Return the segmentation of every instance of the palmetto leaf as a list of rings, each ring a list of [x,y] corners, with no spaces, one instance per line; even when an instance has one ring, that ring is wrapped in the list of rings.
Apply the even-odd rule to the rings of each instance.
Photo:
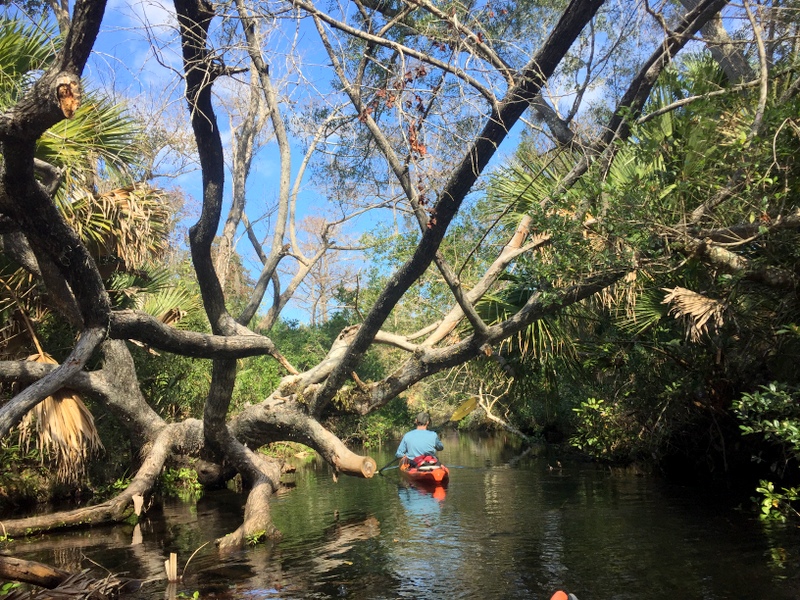
[[[571,164],[572,155],[566,151],[560,150],[549,155],[532,155],[533,163],[517,158],[509,164],[493,173],[489,187],[489,201],[509,216],[514,223],[518,220],[519,215],[540,213],[541,209],[540,204],[552,194],[564,173],[568,172]]]
[[[68,220],[82,238],[87,241],[95,257],[118,260],[129,269],[138,268],[149,261],[159,258],[168,247],[167,239],[170,226],[171,214],[161,191],[142,184],[137,184],[112,190],[103,194],[93,194],[84,190],[76,190],[71,202],[61,202],[60,205]]]
[[[62,389],[46,398],[25,415],[19,426],[21,443],[28,445],[36,433],[35,444],[43,454],[48,453],[53,459],[57,467],[57,477],[63,481],[77,482],[84,473],[86,461],[92,453],[103,448],[95,426],[93,418],[78,394],[68,389]],[[40,363],[58,364],[48,353],[42,352],[29,356],[27,360]]]
[[[181,280],[177,279],[164,267],[147,265],[133,272],[117,272],[108,280],[109,291],[118,308],[134,308],[143,311],[165,323],[179,328],[183,327],[187,316],[195,316],[202,312],[202,304],[197,293],[187,288]]]
[[[31,75],[45,68],[55,55],[58,43],[53,31],[43,27],[3,18],[0,22],[0,107],[4,108],[13,104],[23,90]]]
[[[678,287],[672,289],[662,288],[667,294],[664,298],[663,303],[672,305],[669,311],[677,319],[684,318],[687,337],[694,342],[698,342],[707,331],[709,325],[716,331],[723,325],[726,305],[721,302],[684,288]]]
[[[185,327],[185,317],[193,313],[201,312],[201,303],[199,297],[183,287],[173,287],[147,296],[142,306],[142,310],[152,315],[164,323],[179,328]]]
[[[506,344],[516,343],[518,352],[524,356],[531,356],[540,360],[556,354],[571,354],[573,350],[571,343],[571,337],[563,331],[562,322],[557,319],[540,319],[532,323],[515,337],[508,340]],[[489,323],[496,323],[509,318],[518,312],[530,296],[537,291],[531,285],[523,285],[518,280],[515,285],[509,288],[502,294],[488,294],[484,296],[476,307],[480,315]]]
[[[37,157],[63,169],[72,181],[82,183],[91,189],[83,180],[88,173],[94,179],[96,171],[113,181],[125,180],[132,167],[136,166],[140,158],[137,131],[140,126],[131,118],[126,115],[123,108],[87,92],[81,106],[72,119],[65,119],[50,128],[39,140],[36,152]]]
[[[667,310],[662,301],[660,295],[653,290],[647,290],[637,295],[635,304],[629,304],[625,315],[617,321],[618,326],[624,331],[635,335],[639,335],[654,325],[667,314]]]

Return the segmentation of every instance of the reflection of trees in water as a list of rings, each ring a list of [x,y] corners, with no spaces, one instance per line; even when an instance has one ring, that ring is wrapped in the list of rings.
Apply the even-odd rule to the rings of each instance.
[[[333,484],[326,470],[306,473],[291,503],[276,502],[275,513],[286,536],[283,542],[263,544],[223,559],[211,543],[194,556],[175,593],[189,597],[198,590],[203,598],[424,598],[549,598],[557,588],[572,591],[580,598],[696,598],[746,598],[797,599],[796,584],[781,582],[778,577],[796,578],[798,570],[797,531],[751,522],[747,516],[696,503],[696,494],[648,478],[619,475],[563,459],[563,469],[548,469],[556,460],[531,451],[512,463],[517,467],[500,466],[498,450],[488,468],[482,454],[451,472],[452,480],[443,503],[402,481],[396,471],[373,481],[346,480]],[[111,571],[138,578],[155,578],[131,598],[153,600],[166,598],[163,562],[171,550],[177,552],[180,572],[196,547],[230,529],[240,495],[214,492],[195,505],[169,504],[151,510],[141,522],[142,542],[132,547],[132,527],[100,528],[17,542],[9,550],[17,556],[68,567],[82,554]],[[106,574],[102,569],[92,568],[94,578]],[[93,567],[87,559],[80,567]]]
[[[359,590],[359,597],[366,598],[382,596],[399,585],[388,569],[390,561],[385,554],[380,540],[381,524],[375,516],[357,517],[339,521],[337,514],[335,523],[327,528],[317,539],[306,540],[303,545],[305,552],[304,556],[283,557],[284,576],[291,584],[291,591],[297,593],[301,588],[305,592],[333,597],[347,596],[353,586]]]
[[[352,564],[352,561],[345,560],[343,554],[353,549],[356,544],[377,537],[380,533],[380,524],[377,518],[371,516],[361,520],[353,520],[343,523],[338,522],[328,529],[325,534],[329,539],[318,547],[312,560],[315,572],[322,573],[330,571],[343,565]]]
[[[441,434],[445,449],[444,462],[449,465],[458,465],[475,464],[476,457],[480,457],[485,466],[499,465],[507,462],[520,452],[521,444],[520,440],[513,436],[501,434],[485,435],[466,434],[451,432]]]
[[[81,548],[71,545],[66,545],[53,548],[53,564],[57,567],[70,572],[75,573],[81,571],[83,568],[82,564],[84,556]]]

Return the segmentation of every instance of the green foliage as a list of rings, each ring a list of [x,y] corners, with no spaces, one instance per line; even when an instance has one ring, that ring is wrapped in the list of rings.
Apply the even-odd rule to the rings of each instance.
[[[699,237],[726,228],[750,228],[753,237],[736,244],[718,244],[753,269],[766,268],[796,274],[800,255],[796,229],[767,230],[775,216],[794,214],[797,208],[798,171],[797,94],[778,104],[781,76],[774,77],[760,136],[751,135],[756,95],[723,92],[729,84],[718,66],[706,52],[683,57],[662,74],[645,107],[646,119],[628,113],[632,136],[618,143],[611,163],[596,162],[582,179],[565,191],[560,185],[580,157],[567,150],[551,147],[533,134],[524,139],[513,159],[494,173],[487,190],[487,205],[502,227],[514,227],[524,215],[531,219],[531,231],[550,233],[550,245],[515,262],[509,276],[479,306],[482,317],[491,323],[510,316],[532,297],[546,302],[551,288],[562,288],[587,275],[623,264],[632,272],[626,280],[599,296],[537,322],[501,349],[515,376],[503,409],[522,428],[534,431],[552,427],[571,432],[571,442],[580,449],[603,460],[660,462],[676,456],[724,472],[738,447],[729,437],[740,434],[726,412],[741,394],[766,377],[797,386],[800,349],[795,327],[800,309],[796,294],[765,284],[761,279],[683,250],[677,229]],[[756,408],[764,414],[739,430],[744,434],[757,432],[793,457],[797,422],[768,413],[777,407],[760,406],[764,394],[749,399],[750,416]],[[664,303],[667,292],[679,287],[693,292],[697,301],[718,308],[702,339],[688,340],[684,333],[693,316],[686,312],[674,318],[674,304]],[[686,226],[695,208],[724,191],[724,202],[698,224]]]
[[[136,173],[142,158],[138,144],[141,127],[126,111],[124,107],[89,92],[73,118],[62,120],[42,136],[37,147],[37,157],[66,170],[66,185],[62,191],[72,192],[71,183],[91,189],[86,177],[87,172],[95,173],[113,185],[124,185],[130,181],[132,174]]]
[[[200,417],[210,384],[211,376],[211,366],[209,361],[171,355],[154,355],[139,347],[130,347],[135,360],[142,392],[150,405],[164,417],[170,420],[178,420],[188,417]]]
[[[382,446],[386,441],[397,437],[398,432],[407,429],[413,418],[404,398],[395,398],[380,410],[360,418],[354,435],[361,440],[365,448],[373,448]]]
[[[0,491],[0,507],[8,507],[29,505],[44,501],[49,498],[48,470],[44,465],[38,450],[34,446],[28,447],[8,441],[0,443]]]
[[[362,443],[365,448],[374,448],[379,447],[388,440],[397,438],[409,429],[410,425],[413,421],[413,416],[406,399],[402,397],[397,397],[375,412],[362,416],[346,414],[338,417],[329,424],[336,434],[346,439]]]
[[[630,425],[621,414],[617,405],[607,405],[603,399],[589,398],[573,410],[576,415],[575,433],[570,440],[571,444],[588,454],[609,460],[620,460],[627,457],[621,456],[620,447],[626,448],[630,431]]]
[[[262,530],[250,534],[246,536],[246,544],[249,546],[255,546],[265,542],[268,538],[268,531]]]
[[[132,478],[127,476],[116,479],[104,485],[97,486],[95,490],[95,499],[101,501],[115,496],[121,492],[130,485]]]
[[[43,27],[3,18],[0,22],[0,106],[4,108],[12,105],[19,99],[31,81],[27,77],[47,68],[60,44],[57,39],[53,30]],[[51,45],[52,40],[56,40],[55,44]]]
[[[275,442],[263,447],[259,449],[260,453],[271,457],[283,459],[299,459],[303,462],[309,462],[313,461],[316,455],[315,451],[307,446],[296,442]]]
[[[196,470],[189,467],[180,467],[178,468],[167,468],[162,472],[160,480],[161,488],[165,495],[176,497],[185,502],[194,502],[203,494],[203,486],[199,483]]]
[[[783,488],[776,490],[773,482],[766,480],[761,480],[759,487],[755,488],[757,493],[761,494],[761,499],[753,498],[753,501],[760,503],[760,518],[764,520],[769,520],[786,521],[789,516],[795,518],[800,517],[800,513],[792,507],[791,503],[797,501],[800,497],[800,488],[795,487]]]
[[[744,435],[760,435],[766,441],[779,447],[783,454],[783,464],[774,461],[769,470],[780,475],[785,475],[786,468],[790,462],[796,466],[800,455],[800,402],[797,388],[773,382],[752,393],[743,393],[733,407],[734,412],[740,421],[740,429]],[[784,520],[789,516],[796,517],[800,515],[792,506],[792,502],[797,502],[799,492],[797,487],[783,487],[778,491],[772,481],[762,480],[756,490],[760,495],[761,518]],[[753,459],[760,462],[760,456]]]
[[[135,271],[129,272],[116,271],[109,277],[107,285],[109,293],[116,308],[123,309],[129,308],[141,310],[163,321],[173,312],[179,311],[181,318],[172,320],[175,327],[182,328],[201,318],[202,312],[201,302],[196,289],[174,273],[171,269],[158,265],[143,265]]]
[[[767,441],[780,445],[784,450],[789,458],[796,459],[800,458],[800,396],[797,389],[777,382],[773,382],[765,386],[760,386],[760,390],[752,393],[743,393],[733,407],[735,413],[742,422],[740,428],[745,435],[761,434]]]
[[[10,595],[13,591],[18,589],[23,585],[17,582],[4,582],[0,587],[0,596]]]

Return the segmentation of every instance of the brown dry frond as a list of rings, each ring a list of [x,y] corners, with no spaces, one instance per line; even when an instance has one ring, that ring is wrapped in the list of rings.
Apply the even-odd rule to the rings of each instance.
[[[103,447],[94,424],[93,417],[78,394],[66,388],[64,388],[46,398],[25,415],[19,426],[21,443],[30,446],[34,432],[36,436],[36,445],[42,453],[50,455],[56,466],[56,475],[59,480],[67,482],[78,482],[85,472],[86,462],[91,455]],[[48,353],[41,352],[28,357],[27,360],[39,363],[58,364]]]
[[[170,226],[170,212],[163,191],[143,184],[136,184],[115,189],[99,194],[83,189],[75,189],[69,203],[64,203],[62,208],[70,223],[99,257],[114,257],[119,260],[128,268],[137,268],[149,261],[161,257],[168,246],[168,234]]]
[[[720,301],[712,299],[685,288],[677,287],[672,289],[662,288],[667,294],[662,303],[672,305],[669,311],[677,319],[684,318],[687,338],[693,342],[698,342],[707,331],[707,327],[711,326],[717,332],[724,322],[724,313],[726,305]]]
[[[596,296],[596,302],[602,308],[609,311],[615,310],[619,313],[624,313],[625,317],[634,321],[637,319],[637,304],[645,288],[652,280],[651,274],[641,269],[636,269],[627,273],[624,278],[613,285],[603,289]]]

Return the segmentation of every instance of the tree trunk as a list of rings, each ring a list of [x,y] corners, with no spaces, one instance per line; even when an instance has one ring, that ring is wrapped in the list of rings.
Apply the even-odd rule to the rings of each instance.
[[[15,581],[32,584],[50,589],[55,588],[70,576],[69,572],[40,563],[32,561],[20,559],[4,555],[0,555],[0,579]]]

